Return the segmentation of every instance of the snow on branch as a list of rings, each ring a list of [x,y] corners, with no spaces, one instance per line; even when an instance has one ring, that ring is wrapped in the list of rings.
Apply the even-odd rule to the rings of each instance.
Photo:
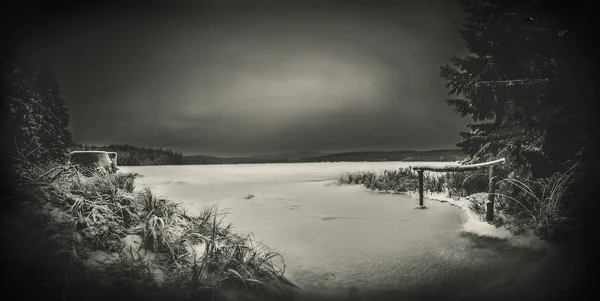
[[[484,168],[490,166],[505,163],[506,159],[502,158],[500,159],[488,162],[474,164],[464,165],[458,165],[454,164],[440,167],[441,166],[434,166],[425,164],[421,165],[412,166],[412,170],[425,170],[441,172],[455,172],[475,170]]]
[[[511,86],[517,84],[528,84],[543,83],[547,83],[548,79],[546,78],[542,78],[544,79],[518,79],[508,80],[486,81],[482,81],[475,83],[475,86],[484,85],[504,85]]]

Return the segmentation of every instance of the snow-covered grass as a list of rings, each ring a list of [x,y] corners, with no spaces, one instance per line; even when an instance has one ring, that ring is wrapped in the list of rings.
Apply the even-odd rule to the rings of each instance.
[[[576,201],[568,204],[570,189],[572,185],[578,181],[583,174],[583,167],[581,163],[575,163],[563,173],[556,173],[551,178],[536,180],[525,180],[514,177],[509,177],[500,180],[498,184],[517,192],[520,197],[516,197],[502,192],[496,194],[506,205],[515,211],[521,212],[520,216],[524,223],[535,231],[537,235],[544,237],[552,237],[556,231],[571,231],[579,226],[577,220],[569,215],[579,205]]]
[[[378,172],[372,171],[356,171],[343,173],[338,179],[339,184],[361,184],[371,190],[386,192],[405,192],[416,191],[418,188],[418,173],[409,166],[387,170],[383,170]],[[485,171],[461,172],[451,172],[447,173],[428,171],[424,171],[424,191],[433,193],[446,191],[453,196],[466,196],[487,190],[488,176]],[[433,166],[430,162],[428,165]]]
[[[45,243],[50,253],[66,255],[69,261],[61,268],[67,274],[72,267],[78,267],[85,276],[78,280],[88,279],[89,283],[101,283],[108,289],[114,290],[124,285],[127,290],[153,292],[155,296],[166,296],[179,294],[198,295],[212,295],[218,299],[218,295],[225,291],[240,290],[246,293],[286,294],[295,286],[283,276],[285,269],[280,255],[254,240],[251,235],[239,235],[233,232],[231,225],[223,222],[224,213],[215,206],[205,206],[196,214],[190,214],[178,204],[155,195],[147,188],[135,192],[134,175],[129,173],[105,174],[96,173],[88,177],[82,175],[71,165],[29,166],[17,165],[17,171],[20,177],[18,184],[19,192],[27,197],[18,216],[25,219],[37,219],[43,228],[29,227],[26,231],[43,233]]]

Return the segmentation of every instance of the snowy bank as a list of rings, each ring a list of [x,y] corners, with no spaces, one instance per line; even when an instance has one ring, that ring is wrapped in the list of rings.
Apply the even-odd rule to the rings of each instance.
[[[525,233],[519,235],[515,235],[503,227],[497,227],[484,221],[481,216],[474,211],[468,206],[470,197],[461,197],[457,199],[449,197],[444,193],[433,193],[423,195],[427,200],[436,201],[459,207],[464,212],[467,219],[463,224],[462,229],[463,232],[473,234],[479,236],[505,240],[512,246],[539,250],[540,249],[544,249],[548,246],[547,242],[542,240],[533,234],[533,231],[529,230],[525,231]],[[418,198],[418,194],[411,194],[411,197]]]

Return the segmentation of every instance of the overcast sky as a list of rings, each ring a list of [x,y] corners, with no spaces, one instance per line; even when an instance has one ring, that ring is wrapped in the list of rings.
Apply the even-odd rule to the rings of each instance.
[[[439,67],[448,61],[449,56],[467,54],[457,30],[464,20],[460,9],[452,0],[422,1],[400,1],[395,5],[374,4],[370,1],[362,1],[362,5],[350,5],[348,1],[320,1],[328,5],[288,4],[260,4],[233,5],[231,1],[221,1],[222,5],[202,5],[115,11],[96,9],[92,12],[81,12],[54,22],[27,45],[37,53],[45,52],[56,75],[71,113],[71,128],[76,142],[92,144],[123,144],[169,148],[188,154],[231,156],[290,151],[422,150],[454,147],[469,120],[463,118],[443,101],[448,98],[444,81],[439,75]]]

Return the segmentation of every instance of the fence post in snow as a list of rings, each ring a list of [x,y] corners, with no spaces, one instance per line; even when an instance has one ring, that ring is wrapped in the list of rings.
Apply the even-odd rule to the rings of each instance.
[[[448,196],[448,197],[452,197],[452,194],[449,183],[450,183],[450,174],[451,173],[447,172],[445,174],[445,180]]]
[[[419,188],[419,207],[422,208],[424,207],[423,203],[424,201],[423,182],[423,169],[418,169]]]
[[[494,217],[494,203],[495,195],[494,166],[492,165],[489,169],[489,179],[488,194],[488,198],[486,206],[486,220],[489,221],[493,221]]]

